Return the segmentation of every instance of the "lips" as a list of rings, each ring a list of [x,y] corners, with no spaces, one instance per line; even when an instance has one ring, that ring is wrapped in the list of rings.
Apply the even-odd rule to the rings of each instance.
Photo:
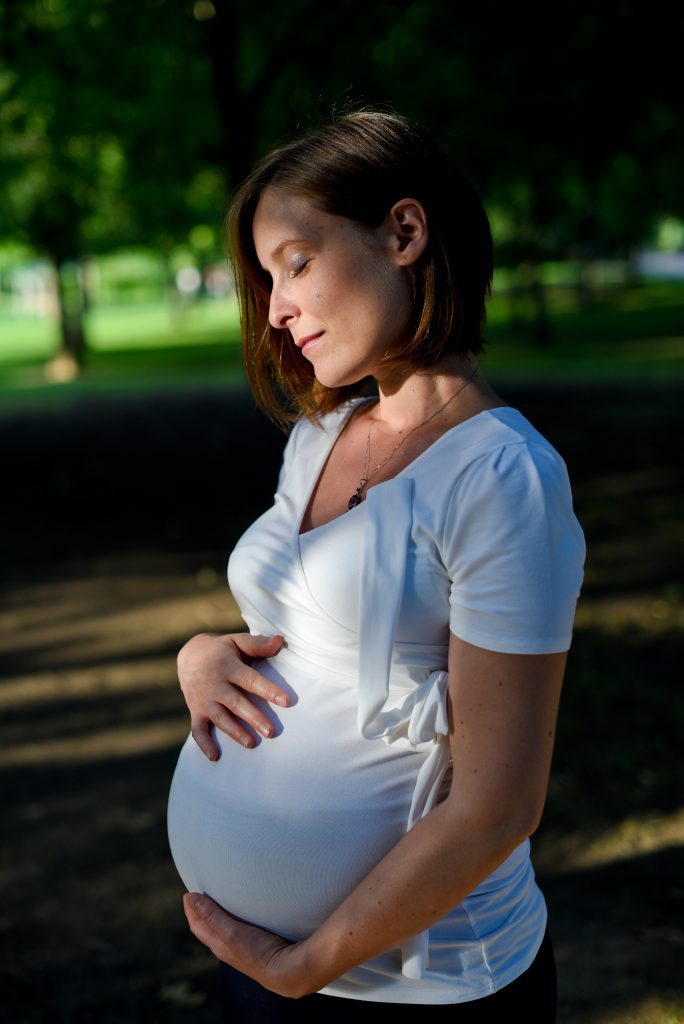
[[[299,339],[295,339],[295,345],[303,351],[303,352],[319,339],[324,334],[324,330]]]

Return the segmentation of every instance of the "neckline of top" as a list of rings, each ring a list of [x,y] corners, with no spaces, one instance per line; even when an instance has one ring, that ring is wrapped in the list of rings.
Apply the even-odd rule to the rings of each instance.
[[[349,515],[365,505],[365,500],[350,510],[346,510],[339,515],[305,531],[301,529],[302,523],[310,502],[312,495],[334,446],[351,417],[360,404],[368,402],[371,398],[360,398],[351,402],[349,408],[345,410],[330,438],[315,469],[310,487],[307,492],[298,519],[297,537],[305,537],[328,526]],[[444,432],[415,458],[392,477],[367,487],[366,495],[371,490],[395,479],[400,478],[443,443],[444,439],[482,417],[507,410],[521,417],[520,411],[509,405],[501,405],[482,410],[456,424]]]

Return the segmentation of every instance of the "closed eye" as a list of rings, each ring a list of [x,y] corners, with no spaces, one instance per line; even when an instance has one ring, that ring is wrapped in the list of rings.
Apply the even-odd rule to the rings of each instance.
[[[296,263],[291,269],[289,273],[289,278],[295,278],[304,271],[311,261],[310,259],[305,259]]]

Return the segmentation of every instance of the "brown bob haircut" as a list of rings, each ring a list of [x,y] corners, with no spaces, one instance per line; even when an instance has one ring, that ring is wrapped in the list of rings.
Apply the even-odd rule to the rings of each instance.
[[[493,270],[492,240],[487,216],[478,195],[463,174],[421,128],[395,114],[365,110],[345,115],[270,153],[254,168],[235,193],[226,218],[228,245],[240,307],[245,363],[251,388],[258,404],[275,421],[284,424],[305,415],[313,419],[335,409],[351,397],[368,391],[367,381],[339,388],[326,388],[316,380],[312,366],[298,351],[287,329],[275,329],[268,324],[270,283],[256,256],[252,234],[253,217],[262,192],[270,185],[303,198],[324,212],[348,218],[371,229],[381,225],[396,201],[409,197],[420,201],[426,212],[430,240],[420,259],[409,267],[413,291],[412,318],[405,340],[385,357],[387,363],[405,362],[417,369],[426,368],[448,354],[480,352]]]

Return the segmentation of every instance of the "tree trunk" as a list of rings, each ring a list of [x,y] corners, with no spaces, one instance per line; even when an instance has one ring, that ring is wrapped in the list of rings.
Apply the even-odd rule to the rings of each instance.
[[[73,362],[78,369],[82,368],[85,362],[87,348],[83,320],[83,311],[84,301],[80,270],[77,266],[61,261],[56,264],[60,323],[61,348],[60,354]],[[67,280],[69,268],[72,272],[72,281]]]
[[[534,333],[535,342],[540,345],[547,346],[552,339],[553,333],[547,307],[545,287],[540,280],[536,268],[532,282],[532,293],[535,306]]]
[[[547,346],[552,339],[553,333],[547,307],[545,288],[539,278],[539,269],[537,263],[525,263],[520,266],[520,276],[532,300],[534,313],[532,325],[533,339],[540,346]]]
[[[595,273],[593,263],[590,257],[586,256],[581,259],[579,275],[579,289],[580,305],[582,310],[587,311],[591,309],[595,306],[598,296]]]

